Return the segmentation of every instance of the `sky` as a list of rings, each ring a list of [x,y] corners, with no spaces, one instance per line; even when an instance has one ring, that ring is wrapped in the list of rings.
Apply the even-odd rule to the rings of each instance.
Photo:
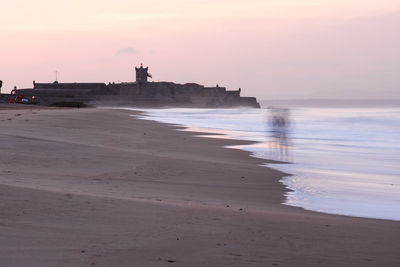
[[[262,99],[327,98],[400,98],[400,0],[394,0],[237,0],[111,0],[57,0],[2,0],[0,12],[0,78],[3,82],[2,92],[8,92],[15,86],[22,88],[32,87],[32,82],[54,82],[56,70],[59,82],[129,82],[135,80],[134,67],[143,63],[153,76],[153,81],[195,82],[207,86],[221,85],[233,90],[241,88],[243,96],[255,96]]]

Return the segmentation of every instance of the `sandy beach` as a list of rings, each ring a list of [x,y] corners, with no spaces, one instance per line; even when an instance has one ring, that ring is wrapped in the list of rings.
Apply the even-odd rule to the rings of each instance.
[[[282,205],[286,190],[279,180],[284,174],[278,171],[260,166],[266,161],[250,157],[248,152],[222,147],[244,143],[240,141],[194,137],[195,133],[176,131],[177,126],[136,119],[133,111],[94,109],[48,109],[24,106],[24,110],[5,105],[0,111],[0,266],[400,266],[400,222],[330,215]]]

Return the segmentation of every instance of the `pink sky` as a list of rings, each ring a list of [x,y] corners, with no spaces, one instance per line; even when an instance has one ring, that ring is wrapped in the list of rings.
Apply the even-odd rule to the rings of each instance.
[[[167,1],[155,0],[142,1],[126,0],[47,1],[14,0],[1,4],[0,29],[0,79],[4,81],[2,91],[10,91],[15,84],[19,88],[32,86],[32,79],[41,82],[52,82],[57,69],[60,82],[89,81],[103,82],[134,81],[134,67],[142,62],[149,67],[155,81],[195,82],[211,86],[218,83],[232,89],[243,88],[243,95],[252,95],[262,98],[318,98],[322,97],[381,98],[400,97],[400,36],[398,32],[400,21],[400,4],[398,0],[365,1],[355,0],[311,0],[307,1],[289,0],[171,0]]]

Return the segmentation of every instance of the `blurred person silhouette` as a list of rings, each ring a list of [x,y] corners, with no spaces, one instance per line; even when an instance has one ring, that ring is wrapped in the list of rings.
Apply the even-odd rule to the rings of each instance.
[[[291,126],[290,117],[290,110],[286,108],[270,108],[269,113],[270,135],[271,139],[269,143],[273,158],[277,160],[289,162],[291,161],[290,146],[290,124]]]

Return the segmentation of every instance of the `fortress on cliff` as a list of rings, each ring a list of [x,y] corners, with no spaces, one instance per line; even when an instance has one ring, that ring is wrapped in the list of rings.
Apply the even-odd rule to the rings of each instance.
[[[25,89],[14,89],[12,94],[29,99],[35,99],[40,105],[67,106],[94,106],[119,105],[145,107],[191,107],[208,108],[231,107],[241,106],[259,108],[260,106],[255,97],[240,97],[241,89],[234,91],[229,91],[224,87],[207,87],[194,83],[179,84],[171,82],[149,82],[147,78],[152,76],[148,73],[148,67],[144,68],[142,65],[139,67],[135,67],[136,73],[136,82],[114,83],[60,83],[56,81],[52,83],[39,83],[33,82],[33,88]]]

